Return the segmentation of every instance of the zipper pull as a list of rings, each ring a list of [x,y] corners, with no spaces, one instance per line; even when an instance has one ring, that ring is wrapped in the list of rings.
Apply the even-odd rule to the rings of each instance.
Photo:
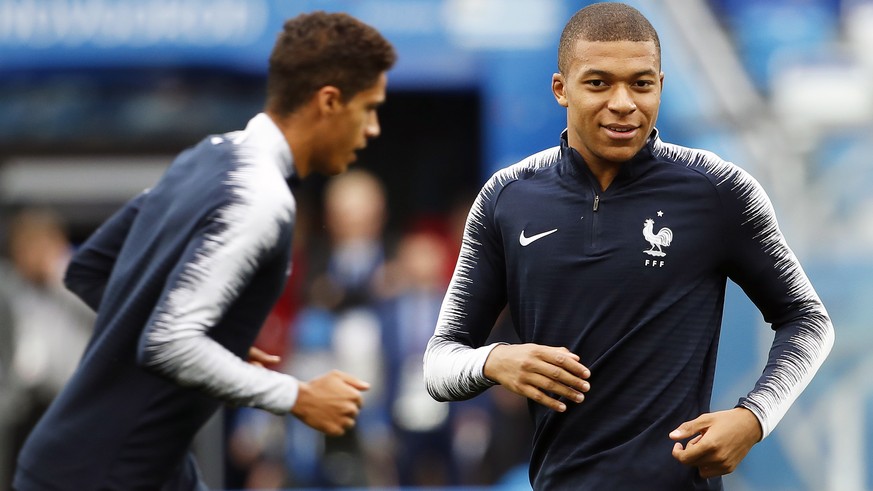
[[[598,209],[599,203],[600,200],[599,195],[595,195],[593,205],[593,211],[595,211],[595,213]]]

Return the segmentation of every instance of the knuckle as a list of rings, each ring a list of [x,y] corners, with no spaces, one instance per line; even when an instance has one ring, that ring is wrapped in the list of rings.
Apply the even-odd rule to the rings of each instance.
[[[555,392],[556,387],[557,385],[554,381],[550,380],[543,384],[542,389],[543,390],[547,392]]]

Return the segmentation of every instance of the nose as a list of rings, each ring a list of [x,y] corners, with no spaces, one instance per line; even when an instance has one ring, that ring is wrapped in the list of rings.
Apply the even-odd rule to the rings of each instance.
[[[623,115],[629,114],[636,110],[636,105],[634,101],[632,92],[629,88],[623,85],[617,85],[614,89],[609,100],[608,106],[611,111]]]
[[[379,136],[381,131],[377,113],[373,110],[368,117],[365,127],[365,134],[366,138],[372,139]]]

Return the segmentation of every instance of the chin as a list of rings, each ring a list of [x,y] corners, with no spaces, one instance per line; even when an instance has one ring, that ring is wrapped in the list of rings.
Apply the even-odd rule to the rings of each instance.
[[[606,151],[604,154],[610,160],[617,162],[622,162],[630,160],[640,152],[644,145],[635,145],[631,146],[627,146],[619,148],[614,148]]]
[[[604,160],[617,163],[622,163],[631,160],[635,156],[638,151],[613,151],[611,152],[607,151],[602,154]]]
[[[348,162],[350,163],[335,165],[330,171],[330,175],[338,175],[343,173],[346,172],[352,163],[353,162]]]

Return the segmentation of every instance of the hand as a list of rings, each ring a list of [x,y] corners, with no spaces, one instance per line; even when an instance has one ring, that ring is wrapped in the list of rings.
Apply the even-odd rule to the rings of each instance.
[[[566,410],[566,405],[557,399],[561,396],[580,404],[584,399],[584,393],[590,389],[590,384],[585,379],[590,378],[590,371],[579,362],[579,357],[564,347],[553,347],[534,344],[516,344],[512,345],[498,345],[491,352],[486,360],[483,372],[486,377],[502,385],[509,390],[532,400],[555,411],[562,412]]]
[[[308,426],[331,436],[340,436],[355,425],[355,421],[363,403],[361,391],[369,389],[370,384],[337,370],[332,371],[309,382],[300,382],[297,400],[290,412]]]
[[[252,346],[249,351],[249,358],[248,362],[251,364],[262,367],[266,364],[275,364],[281,361],[280,357],[276,355],[272,355],[265,352],[256,347]]]
[[[672,451],[673,457],[683,464],[698,467],[701,477],[710,478],[733,472],[755,443],[762,439],[762,430],[756,416],[747,409],[740,407],[734,409],[704,414],[693,420],[683,423],[668,436],[676,442]],[[684,446],[678,441],[694,437]]]

